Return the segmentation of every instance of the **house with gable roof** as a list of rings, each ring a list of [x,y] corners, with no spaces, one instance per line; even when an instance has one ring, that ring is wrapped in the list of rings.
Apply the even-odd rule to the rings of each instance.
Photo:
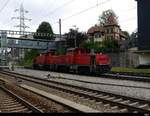
[[[120,26],[118,25],[115,19],[113,14],[111,12],[111,14],[108,19],[107,23],[103,26],[97,26],[97,25],[90,28],[87,33],[88,35],[88,40],[94,39],[94,43],[95,42],[100,44],[104,39],[112,39],[120,41],[125,40],[126,40],[127,37],[125,36],[121,30]]]

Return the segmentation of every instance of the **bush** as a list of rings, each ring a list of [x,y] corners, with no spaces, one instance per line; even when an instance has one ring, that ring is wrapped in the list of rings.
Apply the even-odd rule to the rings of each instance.
[[[36,57],[38,53],[38,51],[36,50],[32,50],[27,52],[26,51],[25,57],[23,61],[23,65],[26,66],[32,66],[33,62],[33,61]]]

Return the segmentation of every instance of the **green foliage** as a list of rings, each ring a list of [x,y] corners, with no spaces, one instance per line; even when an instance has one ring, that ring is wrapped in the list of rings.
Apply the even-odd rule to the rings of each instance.
[[[90,54],[91,49],[95,49],[94,50],[95,53],[99,53],[103,52],[103,48],[102,45],[100,45],[92,41],[88,42],[83,42],[78,46],[85,48],[88,54],[89,52]]]
[[[150,69],[140,69],[128,68],[118,67],[114,67],[110,70],[112,71],[125,72],[141,72],[150,73]]]
[[[66,53],[66,48],[60,48],[62,49],[57,49],[55,53],[56,56],[63,55],[67,54]]]
[[[130,39],[130,35],[127,31],[123,31],[123,33],[127,38],[128,41]]]
[[[37,50],[33,50],[26,52],[24,60],[25,60],[25,61],[29,59],[33,59],[37,56],[38,52]]]
[[[86,49],[87,53],[90,53],[91,49],[94,49],[95,54],[96,53],[100,53],[113,52],[117,51],[120,46],[119,47],[118,41],[116,41],[113,39],[107,39],[103,40],[101,44],[97,44],[97,43],[93,41],[87,42],[82,42],[80,45],[80,47],[82,47]]]
[[[76,40],[76,47],[79,47],[79,44],[83,41],[87,40],[87,38],[88,38],[86,33],[82,32],[78,32],[78,30],[70,29],[69,32],[64,34],[66,36],[67,46],[68,48],[72,48],[75,47],[75,38]]]
[[[33,61],[36,57],[38,53],[38,51],[36,50],[33,50],[26,52],[24,60],[24,65],[27,66],[32,66],[33,62]]]
[[[119,42],[113,39],[106,39],[104,40],[103,40],[102,44],[104,48],[104,51],[107,52],[114,52],[120,47],[118,43]]]
[[[100,15],[98,20],[100,25],[100,26],[104,26],[108,21],[108,19],[111,13],[112,14],[113,14],[117,24],[118,24],[118,18],[113,10],[109,9],[110,10],[103,11],[102,15]]]
[[[39,26],[36,32],[41,33],[48,33],[52,35],[52,36],[49,37],[45,36],[40,37],[42,36],[34,36],[34,38],[39,39],[46,39],[47,40],[54,39],[53,35],[54,35],[51,25],[47,22],[42,22]]]

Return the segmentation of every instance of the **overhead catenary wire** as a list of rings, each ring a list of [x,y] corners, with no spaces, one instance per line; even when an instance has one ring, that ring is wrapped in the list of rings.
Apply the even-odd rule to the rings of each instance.
[[[133,17],[120,21],[120,23],[128,22],[129,21],[137,19],[137,17]]]
[[[60,9],[69,4],[73,2],[75,0],[71,0],[65,3],[59,7],[55,9],[47,14],[48,16],[50,14],[51,15],[59,9]]]
[[[9,2],[11,0],[7,0],[0,10],[0,12],[2,12]]]
[[[94,8],[99,5],[109,2],[111,0],[106,0],[108,1],[105,1],[101,3],[95,5],[86,9],[76,13],[72,15],[62,19],[63,22],[71,18],[81,14]],[[136,17],[131,17],[133,18],[129,18],[122,21],[118,21],[121,23],[127,21],[127,22],[131,20],[136,19]],[[138,7],[133,7],[126,10],[123,10],[123,12],[131,11],[137,8]],[[58,22],[59,21],[56,22],[51,24],[54,25],[58,23]],[[62,25],[63,25],[63,24],[62,23]]]
[[[62,5],[49,12],[45,15],[41,16],[44,17],[49,16],[53,14],[58,10],[68,5],[74,1],[76,0],[68,0],[70,1],[66,2]]]
[[[98,4],[95,5],[80,12],[74,14],[70,16],[63,19],[62,18],[63,21],[69,19],[73,17],[81,14],[85,12],[94,8],[96,7],[94,6],[96,6],[107,2],[105,0],[105,2]],[[135,7],[133,8],[128,9],[125,11],[132,10],[136,9],[136,7]],[[57,21],[56,23],[58,23]]]
[[[75,16],[79,15],[92,9],[98,6],[109,2],[111,0],[107,0],[105,1],[97,4],[96,2],[96,5],[93,6],[81,11],[76,13],[72,15],[62,19],[62,21],[63,21],[67,20]],[[51,25],[53,25],[59,22],[56,22]]]
[[[34,23],[38,21],[40,17],[44,17],[46,15],[43,15],[43,12],[42,15],[38,15],[35,19],[35,21],[33,18],[34,22]],[[55,4],[55,0],[52,1],[47,3],[48,6],[53,5],[54,2]],[[45,14],[45,10],[47,10],[46,6],[45,8],[44,6],[44,11],[42,6],[41,11],[43,10],[44,14]]]

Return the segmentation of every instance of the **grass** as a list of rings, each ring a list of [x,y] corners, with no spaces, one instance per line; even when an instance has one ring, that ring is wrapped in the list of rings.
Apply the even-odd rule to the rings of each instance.
[[[28,67],[32,67],[33,63],[33,60],[29,60],[25,62],[24,65],[24,66]]]
[[[150,69],[138,69],[130,68],[116,67],[112,67],[111,71],[125,72],[139,72],[150,73]]]
[[[19,63],[14,63],[13,62],[14,66],[19,66],[32,67],[33,63],[33,60],[26,60],[28,61],[24,62],[23,61]]]

